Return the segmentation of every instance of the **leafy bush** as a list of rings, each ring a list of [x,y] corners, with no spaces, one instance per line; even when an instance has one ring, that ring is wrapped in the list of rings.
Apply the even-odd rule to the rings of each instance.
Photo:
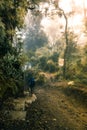
[[[82,73],[80,72],[77,76],[76,74],[76,79],[74,79],[80,83],[87,84],[87,74]]]
[[[56,52],[55,52],[47,59],[54,61],[52,62],[58,63],[59,54]]]
[[[10,54],[7,55],[2,58],[4,59],[0,59],[0,66],[1,64],[0,73],[0,87],[1,91],[0,92],[1,98],[6,98],[10,96],[17,96],[21,94],[19,93],[23,93],[23,75],[21,67],[19,60],[15,58],[16,57],[10,55]]]
[[[45,56],[41,56],[43,57],[40,57],[39,62],[39,66],[43,71],[47,63],[45,62],[47,62],[47,58]]]
[[[57,67],[52,60],[50,60],[46,63],[48,64],[45,66],[45,71],[52,72],[56,72],[58,68]]]
[[[37,83],[38,85],[42,85],[46,82],[46,78],[44,74],[39,74],[37,78]]]

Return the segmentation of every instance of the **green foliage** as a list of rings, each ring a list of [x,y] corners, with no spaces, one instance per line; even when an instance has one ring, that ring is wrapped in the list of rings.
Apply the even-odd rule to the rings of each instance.
[[[31,50],[35,51],[37,48],[40,48],[45,45],[46,42],[47,44],[48,40],[45,34],[41,29],[40,22],[41,18],[42,17],[38,18],[40,20],[37,20],[37,18],[36,16],[34,20],[32,20],[31,24],[33,24],[29,27],[27,35],[26,34],[25,45],[26,51]]]
[[[76,80],[78,80],[78,82],[85,84],[87,84],[87,45],[85,45],[82,51],[82,49],[80,50],[78,51],[80,51],[80,55],[81,55],[77,61],[76,72],[75,76],[76,74]]]
[[[52,73],[58,70],[58,54],[56,53],[52,53],[54,54],[48,57],[44,56],[43,56],[39,58],[39,69],[42,69],[43,71],[47,71]],[[56,56],[55,57],[55,55],[56,55]]]
[[[7,97],[12,95],[16,95],[23,92],[23,75],[21,63],[22,65],[24,61],[22,61],[22,54],[21,50],[22,44],[19,40],[17,46],[13,47],[13,38],[16,32],[16,28],[21,29],[19,28],[23,27],[24,17],[26,13],[27,9],[27,0],[13,0],[15,1],[9,0],[0,0],[0,97],[2,98],[6,96]]]
[[[2,91],[1,92],[2,97],[3,95],[7,96],[4,94],[8,93],[8,97],[9,96],[10,96],[11,93],[12,95],[16,95],[18,92],[22,92],[23,90],[23,75],[21,67],[19,60],[14,57],[14,55],[12,56],[9,54],[7,55],[3,58],[3,61],[1,58],[0,62],[1,66],[0,65],[0,70],[2,70],[0,74],[0,81],[2,85],[0,86]],[[10,88],[10,93],[9,95],[9,92],[7,92]],[[3,83],[4,81],[4,85]]]
[[[47,58],[44,56],[42,57],[40,57],[39,61],[39,65],[40,69],[43,69],[43,71],[47,63],[45,62],[47,62]]]
[[[26,11],[26,9],[27,1],[23,1],[23,0],[20,1],[16,0],[18,1],[6,0],[1,1],[3,0],[1,0],[0,3],[0,8],[1,6],[0,11],[0,57],[2,57],[9,52],[10,52],[11,46],[12,48],[13,36],[14,36],[16,27],[19,28],[21,28],[23,26],[24,18]]]
[[[87,52],[86,54],[87,50],[87,47],[86,46],[82,49],[83,48],[79,48],[77,49],[76,47],[76,49],[72,51],[70,55],[72,56],[68,58],[67,64],[67,68],[65,69],[67,69],[66,78],[71,80],[75,80],[77,82],[84,83],[82,84],[87,84]],[[74,49],[73,47],[72,49]]]
[[[68,44],[66,46],[64,54],[64,72],[63,76],[64,74],[66,79],[70,79],[74,78],[75,72],[75,66],[77,61],[78,55],[78,51],[76,41],[76,35],[72,32],[68,32]]]
[[[0,19],[0,43],[3,43],[5,35],[5,27],[2,21],[1,22],[1,17]]]
[[[40,85],[44,85],[42,84],[46,83],[46,78],[44,74],[39,74],[37,78],[37,84]]]
[[[47,47],[49,46],[43,45],[45,46],[38,49],[35,51],[30,50],[27,54],[28,58],[29,58],[28,61],[32,66],[33,67],[37,69],[39,71],[40,70],[46,72],[47,71],[51,73],[58,71],[58,63],[59,53],[56,51],[55,51],[51,53],[49,49],[51,49]]]
[[[53,62],[58,63],[58,60],[59,56],[58,52],[55,52],[48,58],[51,59]]]
[[[67,49],[67,53],[66,57],[68,62],[72,62],[72,60],[74,60],[76,55],[74,54],[77,54],[78,49],[77,48],[76,40],[76,36],[73,32],[69,32],[68,37],[68,42]]]
[[[79,82],[80,83],[87,84],[87,72],[79,71],[80,72],[76,74],[76,76],[75,80]]]
[[[47,63],[46,68],[45,66],[45,71],[51,72],[52,73],[57,71],[58,69],[54,62],[52,60],[48,60]]]

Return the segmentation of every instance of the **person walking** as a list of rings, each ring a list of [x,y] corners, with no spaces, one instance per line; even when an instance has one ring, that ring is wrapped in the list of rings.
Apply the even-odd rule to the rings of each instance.
[[[30,91],[31,97],[34,92],[35,82],[35,81],[34,77],[30,77],[29,82]]]

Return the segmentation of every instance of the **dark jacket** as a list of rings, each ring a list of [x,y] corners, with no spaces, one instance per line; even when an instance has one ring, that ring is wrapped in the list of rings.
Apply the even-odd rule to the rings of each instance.
[[[35,85],[35,79],[33,77],[29,79],[29,85],[30,87],[34,87]]]

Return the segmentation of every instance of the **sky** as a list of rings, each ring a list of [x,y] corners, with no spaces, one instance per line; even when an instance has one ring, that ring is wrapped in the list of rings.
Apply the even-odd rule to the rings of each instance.
[[[53,1],[57,3],[59,1],[59,7],[63,9],[65,13],[68,18],[68,28],[76,34],[77,36],[78,43],[76,44],[84,45],[87,40],[87,38],[83,32],[84,32],[85,28],[84,23],[83,25],[84,15],[84,7],[86,12],[86,18],[87,16],[87,0],[49,0],[49,1]],[[41,2],[43,3],[40,3],[40,5],[39,9],[42,14],[42,19],[40,25],[41,25],[41,29],[43,30],[46,35],[47,35],[50,46],[54,45],[55,44],[57,40],[61,38],[63,33],[64,33],[65,27],[65,20],[63,16],[61,17],[62,18],[58,17],[57,11],[58,11],[54,6],[54,4],[45,2]],[[29,11],[26,18],[26,22],[27,28],[31,26],[32,26],[33,29],[33,19],[34,19],[30,12],[31,11]],[[73,10],[73,15],[68,16]],[[35,21],[37,18],[37,22],[39,17],[38,15],[36,19],[35,17]],[[45,13],[46,9],[48,9],[47,12],[46,11]],[[29,32],[29,29],[28,30]]]
[[[84,27],[83,21],[84,17],[84,8],[85,8],[87,12],[87,0],[60,0],[59,5],[59,7],[63,9],[66,15],[67,15],[71,12],[74,11],[74,15],[69,16],[68,19],[68,27],[79,37],[78,44],[82,44],[81,45],[85,43],[85,39],[86,41],[87,39],[83,33]],[[43,11],[44,9],[44,7],[48,7],[49,8],[48,13],[48,15],[46,16],[43,15],[43,17],[41,23],[42,28],[46,34],[49,38],[50,43],[53,44],[55,43],[57,39],[61,37],[61,33],[65,32],[64,31],[65,25],[65,20],[62,16],[62,18],[58,18],[58,15],[54,12],[56,12],[56,10],[53,4],[52,4],[49,6],[46,2],[45,5],[43,3],[43,7],[41,4]],[[57,2],[59,0],[53,0]]]

